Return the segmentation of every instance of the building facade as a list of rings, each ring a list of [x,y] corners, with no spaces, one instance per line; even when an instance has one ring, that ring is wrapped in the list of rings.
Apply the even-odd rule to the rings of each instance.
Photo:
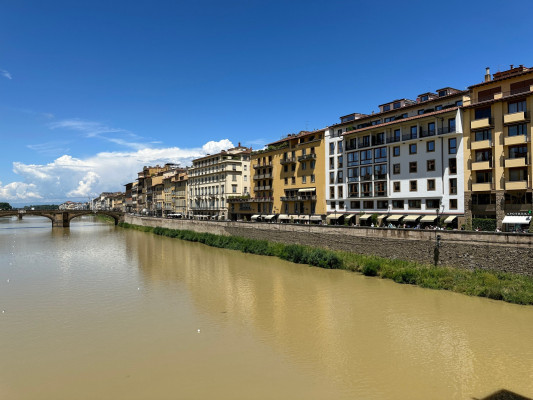
[[[228,219],[228,209],[227,200],[228,196],[244,196],[250,194],[250,160],[251,148],[244,147],[239,144],[237,147],[215,154],[193,160],[193,165],[189,169],[188,181],[189,199],[189,217],[204,219]]]
[[[380,111],[371,115],[353,114],[341,117],[341,123],[328,128],[326,132],[326,178],[327,182],[326,199],[329,223],[340,223],[414,226],[444,222],[452,226],[460,225],[464,218],[463,183],[463,152],[461,107],[464,92],[448,87],[419,95],[416,100],[402,99],[379,105]]]
[[[469,95],[465,98],[464,107],[465,144],[464,149],[465,171],[465,201],[467,218],[495,218],[497,226],[507,230],[519,229],[530,224],[531,219],[530,212],[532,208],[532,180],[533,172],[531,160],[531,141],[532,137],[531,112],[533,108],[533,68],[527,68],[523,66],[515,67],[511,65],[510,69],[492,75],[487,67],[484,82],[470,86]]]

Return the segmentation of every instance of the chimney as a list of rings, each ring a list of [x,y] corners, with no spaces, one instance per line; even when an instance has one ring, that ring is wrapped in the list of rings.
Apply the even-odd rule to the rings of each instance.
[[[241,145],[241,142],[238,142],[238,146],[240,149]]]
[[[510,69],[512,70],[514,66],[513,64],[510,64]]]
[[[485,82],[487,82],[491,81],[490,67],[486,67]]]

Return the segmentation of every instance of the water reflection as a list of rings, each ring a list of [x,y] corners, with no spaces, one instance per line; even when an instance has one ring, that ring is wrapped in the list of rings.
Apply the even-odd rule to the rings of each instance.
[[[533,309],[454,294],[420,289],[338,271],[330,271],[295,265],[273,258],[258,257],[136,232],[127,236],[127,251],[137,254],[140,269],[147,285],[175,283],[186,286],[197,309],[217,320],[227,319],[252,328],[257,337],[298,364],[312,367],[316,374],[323,374],[341,386],[346,393],[363,395],[368,398],[464,398],[504,387],[523,393],[533,393],[532,376],[533,344],[529,337],[533,321]],[[410,393],[413,384],[417,393]]]

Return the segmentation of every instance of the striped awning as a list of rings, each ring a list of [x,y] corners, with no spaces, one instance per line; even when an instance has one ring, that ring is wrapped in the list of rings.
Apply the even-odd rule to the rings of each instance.
[[[453,222],[457,217],[458,216],[448,216],[444,221],[445,224],[448,224]]]
[[[335,220],[343,216],[343,214],[329,214],[328,216],[327,214],[326,220]]]
[[[420,215],[408,215],[402,220],[405,222],[413,222],[420,218],[422,216]]]
[[[278,219],[281,220],[289,220],[291,219],[289,215],[284,214],[280,214],[282,215],[279,215]]]
[[[268,216],[264,216],[263,219],[268,220],[270,220],[274,218],[276,216],[274,215],[266,215]]]
[[[364,215],[360,216],[360,220],[366,220],[372,217],[372,214],[362,214]]]
[[[435,215],[427,215],[422,217],[421,222],[434,222],[437,218],[437,216]]]
[[[256,220],[261,216],[259,215],[253,215],[251,218],[251,220]]]
[[[390,222],[396,222],[400,220],[400,219],[404,217],[404,215],[391,215],[387,217],[387,221]]]

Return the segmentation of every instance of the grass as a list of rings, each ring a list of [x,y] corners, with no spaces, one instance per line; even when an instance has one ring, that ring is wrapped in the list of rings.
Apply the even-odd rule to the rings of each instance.
[[[234,236],[225,236],[186,230],[180,230],[157,227],[150,227],[121,223],[121,227],[189,241],[202,243],[214,247],[236,250],[248,253],[276,257],[296,263],[331,269],[342,269],[361,273],[367,276],[373,276],[392,280],[398,283],[416,285],[425,288],[447,290],[459,293],[505,301],[511,303],[529,305],[533,305],[533,278],[521,275],[494,271],[478,270],[474,271],[456,268],[435,266],[397,259],[392,259],[341,251],[330,250],[295,244],[285,244]]]

